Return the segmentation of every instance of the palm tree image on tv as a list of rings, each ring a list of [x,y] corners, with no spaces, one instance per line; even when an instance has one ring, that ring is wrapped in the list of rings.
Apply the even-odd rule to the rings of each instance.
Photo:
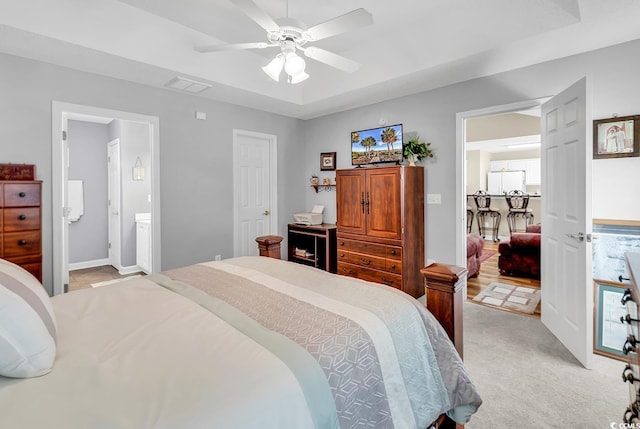
[[[387,162],[400,162],[402,159],[402,146],[401,142],[402,130],[401,124],[392,126],[360,131],[351,133],[352,155],[352,164],[357,165]]]
[[[394,128],[388,127],[390,128],[387,128],[382,132],[381,137],[382,141],[387,145],[388,153],[391,157],[392,154],[393,144],[397,141],[397,137],[396,132]]]

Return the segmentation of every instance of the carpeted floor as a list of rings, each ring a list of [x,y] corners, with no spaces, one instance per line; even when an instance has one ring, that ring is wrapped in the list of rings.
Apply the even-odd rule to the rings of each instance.
[[[595,355],[593,369],[587,370],[573,357],[539,320],[470,303],[464,303],[464,357],[465,365],[479,391],[484,403],[464,428],[471,429],[531,428],[561,428],[602,429],[612,427],[612,423],[621,423],[628,399],[628,387],[619,378],[625,366],[622,362]]]

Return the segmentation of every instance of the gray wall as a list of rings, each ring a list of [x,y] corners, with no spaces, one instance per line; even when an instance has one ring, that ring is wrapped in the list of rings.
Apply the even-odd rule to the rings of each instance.
[[[637,83],[637,71],[640,67],[640,40],[621,45],[388,101],[304,122],[294,119],[224,103],[220,103],[6,55],[0,56],[0,110],[4,122],[0,130],[0,159],[7,162],[35,163],[43,186],[43,223],[44,283],[50,290],[52,276],[51,213],[51,101],[55,100],[160,117],[160,152],[162,239],[162,268],[168,269],[213,258],[217,253],[229,258],[233,253],[232,208],[232,132],[235,128],[278,135],[278,186],[279,234],[284,235],[292,214],[310,209],[314,204],[325,204],[325,221],[335,221],[335,192],[315,192],[308,186],[310,174],[319,173],[319,153],[336,151],[338,168],[350,168],[350,131],[378,126],[380,118],[389,123],[403,123],[405,132],[415,131],[424,139],[431,142],[436,156],[425,164],[426,192],[442,194],[442,204],[426,206],[426,257],[446,262],[455,262],[455,199],[456,113],[556,94],[583,76],[590,75],[592,79],[592,111],[594,119],[637,114],[640,110],[640,87]],[[626,197],[640,193],[640,158],[593,161],[593,216],[603,218],[640,219],[640,201]],[[196,121],[194,111],[207,112],[208,121]]]
[[[75,263],[103,259],[108,257],[108,231],[107,192],[107,143],[109,139],[109,125],[72,120],[68,120],[69,167],[68,174],[69,180],[82,180],[84,189],[84,215],[77,221],[69,224],[69,263]]]
[[[37,177],[43,181],[43,284],[51,292],[52,282],[52,251],[51,104],[52,100],[159,117],[162,244],[162,269],[168,269],[212,259],[219,253],[225,258],[233,256],[232,132],[234,128],[276,135],[278,140],[278,188],[279,234],[284,235],[292,214],[304,209],[304,147],[301,143],[300,121],[295,119],[229,104],[206,100],[185,94],[145,86],[8,55],[0,54],[0,115],[3,119],[0,129],[0,160],[8,162],[37,164]],[[195,111],[206,111],[208,120],[195,120]]]
[[[455,237],[458,226],[455,215],[456,151],[456,113],[539,98],[557,94],[587,74],[591,77],[592,87],[591,99],[593,119],[612,117],[615,112],[620,116],[640,114],[640,87],[636,78],[640,67],[640,40],[616,46],[441,88],[311,120],[305,123],[306,161],[305,178],[319,172],[319,152],[337,151],[337,168],[350,168],[350,131],[378,126],[380,119],[385,119],[387,124],[404,123],[404,133],[415,131],[424,139],[431,142],[436,156],[425,163],[425,193],[442,195],[442,205],[427,205],[425,212],[426,257],[448,263],[455,263]],[[632,158],[607,160],[594,160],[592,164],[593,182],[593,218],[640,220],[640,201],[627,195],[640,195],[640,158]],[[335,192],[315,193],[307,188],[306,193],[307,206],[326,204],[326,221],[335,221]]]

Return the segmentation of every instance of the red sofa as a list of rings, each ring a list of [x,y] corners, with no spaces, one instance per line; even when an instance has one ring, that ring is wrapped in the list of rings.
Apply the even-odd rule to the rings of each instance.
[[[479,258],[482,253],[484,246],[484,239],[478,234],[472,233],[467,235],[467,263],[468,277],[474,277],[478,275],[480,270],[480,263]]]
[[[498,249],[499,253],[498,266],[501,275],[510,275],[536,278],[540,278],[540,257],[541,235],[541,225],[528,225],[525,232],[515,232],[511,234],[510,240],[500,243]]]

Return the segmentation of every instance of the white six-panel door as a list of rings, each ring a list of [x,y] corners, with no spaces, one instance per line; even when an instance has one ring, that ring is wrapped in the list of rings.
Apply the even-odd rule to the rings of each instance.
[[[543,104],[541,120],[543,184],[542,182],[542,213],[541,320],[550,330],[585,367],[590,368],[592,363],[593,337],[593,293],[591,263],[592,253],[590,240],[591,230],[591,168],[592,147],[590,122],[591,117],[587,98],[588,92],[588,79],[584,78]]]
[[[246,131],[234,130],[234,256],[247,256],[258,255],[258,249],[255,238],[259,236],[277,234],[277,212],[276,195],[275,154],[276,136]]]

